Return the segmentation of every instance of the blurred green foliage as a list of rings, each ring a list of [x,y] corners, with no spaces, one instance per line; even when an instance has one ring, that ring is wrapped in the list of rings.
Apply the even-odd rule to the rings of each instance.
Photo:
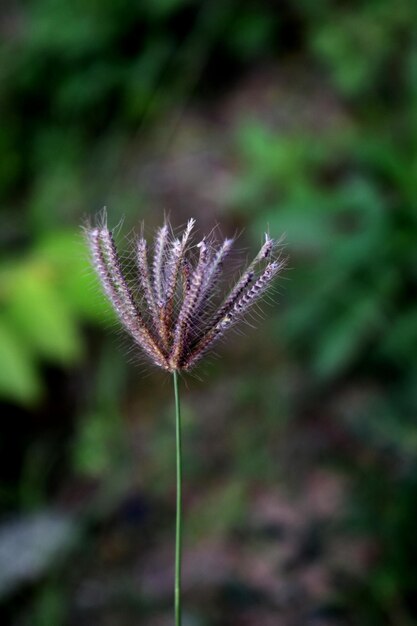
[[[297,365],[303,381],[301,391],[288,391],[283,412],[296,419],[300,395],[320,397],[324,411],[329,408],[364,455],[346,455],[345,467],[354,480],[357,499],[352,526],[378,540],[382,551],[365,590],[361,587],[353,601],[363,624],[390,623],[393,607],[400,607],[406,624],[416,619],[417,610],[410,597],[415,586],[413,520],[416,515],[415,478],[417,474],[417,193],[417,5],[414,0],[358,0],[352,4],[327,0],[274,3],[253,0],[214,2],[191,0],[100,1],[34,0],[9,8],[1,18],[0,73],[2,84],[0,142],[0,199],[2,210],[0,273],[0,396],[9,406],[37,412],[48,402],[48,366],[69,373],[84,365],[89,349],[89,331],[112,321],[112,315],[90,275],[79,227],[85,214],[116,198],[115,212],[143,217],[145,192],[128,182],[130,145],[138,141],[154,141],[170,112],[185,111],[190,103],[214,99],[248,69],[298,63],[331,97],[341,115],[337,124],[326,123],[327,111],[319,108],[311,114],[318,124],[281,127],[262,119],[242,116],[231,139],[235,164],[233,182],[223,201],[228,218],[247,225],[255,240],[268,223],[272,234],[286,233],[291,269],[282,295],[282,316],[269,322],[275,351],[286,355],[261,384],[249,367],[232,389],[265,411],[264,431],[253,432],[252,416],[245,416],[232,438],[236,479],[214,492],[225,514],[211,525],[214,534],[242,517],[247,503],[241,478],[273,476],[270,452],[258,445],[275,427],[277,399],[271,390],[285,369]],[[122,357],[110,356],[105,333],[99,333],[96,374],[88,379],[89,402],[75,416],[70,466],[77,475],[93,478],[112,475],[114,467],[126,464],[122,425],[118,417],[128,372]],[[43,481],[33,466],[44,467],[49,451],[36,442],[25,451],[21,476],[22,510],[42,501]],[[160,425],[151,438],[152,453],[158,460],[148,474],[155,479],[154,493],[165,488],[166,468],[171,452],[171,432]],[[42,590],[36,606],[36,623],[61,622],[60,585]],[[212,502],[209,496],[190,521],[191,532],[198,536],[205,517],[210,518]],[[195,472],[198,478],[205,471],[196,457]],[[309,109],[309,94],[306,89],[304,108]],[[335,390],[345,391],[334,401]]]
[[[304,132],[301,137],[275,136],[259,125],[244,125],[238,137],[239,151],[243,158],[245,175],[237,183],[234,202],[250,211],[257,205],[258,213],[254,222],[254,231],[258,232],[266,222],[273,232],[285,232],[294,254],[296,277],[290,281],[286,317],[286,327],[291,345],[301,350],[301,356],[309,360],[318,378],[335,377],[355,364],[379,375],[378,369],[388,369],[403,381],[405,375],[410,375],[410,393],[414,398],[415,354],[417,306],[409,291],[416,280],[416,242],[417,222],[416,199],[411,196],[408,188],[414,177],[414,167],[410,163],[402,172],[403,184],[392,185],[391,194],[387,188],[390,173],[401,165],[383,162],[395,160],[395,146],[381,138],[353,131],[346,137],[313,137]]]
[[[88,257],[81,238],[77,239],[74,232],[56,231],[39,240],[25,257],[5,261],[0,271],[2,310],[0,326],[0,351],[2,366],[0,373],[0,393],[5,399],[29,405],[39,401],[44,391],[40,367],[42,362],[50,362],[66,367],[71,367],[82,358],[84,347],[79,325],[86,321],[98,323],[110,317],[109,310],[88,273],[86,266]]]

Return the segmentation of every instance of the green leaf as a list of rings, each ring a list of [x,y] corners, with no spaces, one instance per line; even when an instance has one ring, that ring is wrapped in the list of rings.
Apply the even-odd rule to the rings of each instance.
[[[31,352],[19,336],[18,337],[7,324],[4,319],[0,319],[0,396],[6,400],[29,406],[35,405],[40,399],[42,392],[42,384]]]
[[[54,274],[54,279],[57,284],[57,290],[69,309],[79,318],[94,322],[109,323],[114,319],[113,311],[103,295],[102,291],[91,265],[89,258],[89,253],[81,232],[71,231],[63,231],[54,233],[46,237],[38,244],[36,253],[40,261],[49,265]]]
[[[82,342],[77,326],[77,322],[63,299],[55,289],[51,279],[48,266],[38,265],[29,265],[17,274],[14,288],[7,306],[7,313],[11,324],[30,348],[41,356],[65,365],[72,364],[80,358],[82,353]]]

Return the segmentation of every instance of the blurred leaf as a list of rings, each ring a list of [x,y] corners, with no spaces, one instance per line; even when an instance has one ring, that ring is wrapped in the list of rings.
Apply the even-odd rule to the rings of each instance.
[[[3,316],[0,320],[0,360],[1,364],[0,373],[0,396],[8,401],[11,401],[30,406],[39,401],[42,393],[42,385],[32,352],[27,347],[24,343],[9,326]]]
[[[312,150],[309,150],[310,146],[306,138],[290,137],[283,135],[271,135],[267,128],[261,124],[252,122],[241,125],[238,132],[237,140],[244,158],[251,169],[251,176],[258,180],[270,181],[274,180],[285,188],[294,184],[305,178],[309,164],[316,156],[318,144],[311,144]]]
[[[378,298],[363,295],[352,297],[352,305],[346,308],[345,312],[326,327],[320,333],[314,361],[317,373],[321,377],[338,374],[342,368],[346,367],[357,356],[360,349],[368,339],[377,333],[378,327]]]
[[[341,12],[336,23],[332,20],[320,25],[313,40],[313,48],[327,63],[330,67],[335,84],[344,94],[351,95],[366,92],[375,82],[377,74],[390,50],[391,40],[390,28],[385,28],[372,9],[369,11],[363,10],[359,12]]]
[[[29,5],[29,13],[31,28],[26,31],[26,51],[38,58],[47,58],[48,53],[63,57],[74,62],[88,54],[101,50],[108,41],[112,31],[112,25],[110,19],[98,19],[95,11],[90,9],[94,6],[91,2],[82,3],[76,2],[69,6],[65,0],[39,0]],[[62,26],[58,29],[56,28],[58,22]]]
[[[73,315],[92,322],[101,323],[108,323],[114,320],[114,313],[103,296],[102,291],[94,271],[91,266],[89,252],[81,230],[77,231],[55,231],[49,235],[45,235],[38,243],[35,253],[40,262],[48,265],[51,269],[55,286],[66,306],[72,311]]]
[[[8,303],[7,313],[12,325],[32,351],[52,361],[56,361],[64,365],[70,365],[79,359],[82,353],[82,343],[78,328],[77,323],[64,301],[55,290],[51,278],[48,274],[49,268],[41,266],[34,265],[24,268],[15,278],[14,288]]]

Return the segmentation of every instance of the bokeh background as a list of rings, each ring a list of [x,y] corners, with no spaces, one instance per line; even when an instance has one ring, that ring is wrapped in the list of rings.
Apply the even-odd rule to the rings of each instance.
[[[124,219],[117,242],[126,249],[132,230],[144,219],[148,234],[167,214],[176,228],[194,215],[203,233],[217,224],[224,235],[238,234],[243,258],[256,251],[266,228],[274,237],[285,233],[289,266],[259,328],[229,338],[218,359],[210,359],[183,384],[186,528],[184,575],[184,626],[410,626],[417,623],[417,355],[417,5],[414,0],[293,0],[3,0],[0,15],[0,194],[1,198],[0,317],[1,478],[0,569],[0,623],[16,626],[165,626],[172,624],[173,532],[175,498],[173,401],[169,377],[137,362],[98,289],[87,262],[79,225],[106,205],[112,227]]]

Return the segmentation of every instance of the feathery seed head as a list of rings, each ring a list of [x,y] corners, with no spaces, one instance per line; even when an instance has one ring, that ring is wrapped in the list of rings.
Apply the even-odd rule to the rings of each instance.
[[[126,330],[154,363],[167,371],[190,370],[223,335],[233,325],[243,319],[252,306],[261,299],[285,264],[283,259],[270,260],[278,243],[266,234],[264,243],[259,252],[223,300],[217,299],[218,284],[222,276],[223,265],[233,245],[233,239],[225,239],[218,248],[204,237],[197,245],[198,254],[193,254],[190,244],[195,220],[190,218],[181,238],[170,236],[170,229],[167,223],[157,230],[151,260],[146,240],[141,236],[136,243],[136,259],[140,294],[144,297],[140,306],[124,274],[112,234],[105,223],[86,230],[92,261],[105,293]]]

